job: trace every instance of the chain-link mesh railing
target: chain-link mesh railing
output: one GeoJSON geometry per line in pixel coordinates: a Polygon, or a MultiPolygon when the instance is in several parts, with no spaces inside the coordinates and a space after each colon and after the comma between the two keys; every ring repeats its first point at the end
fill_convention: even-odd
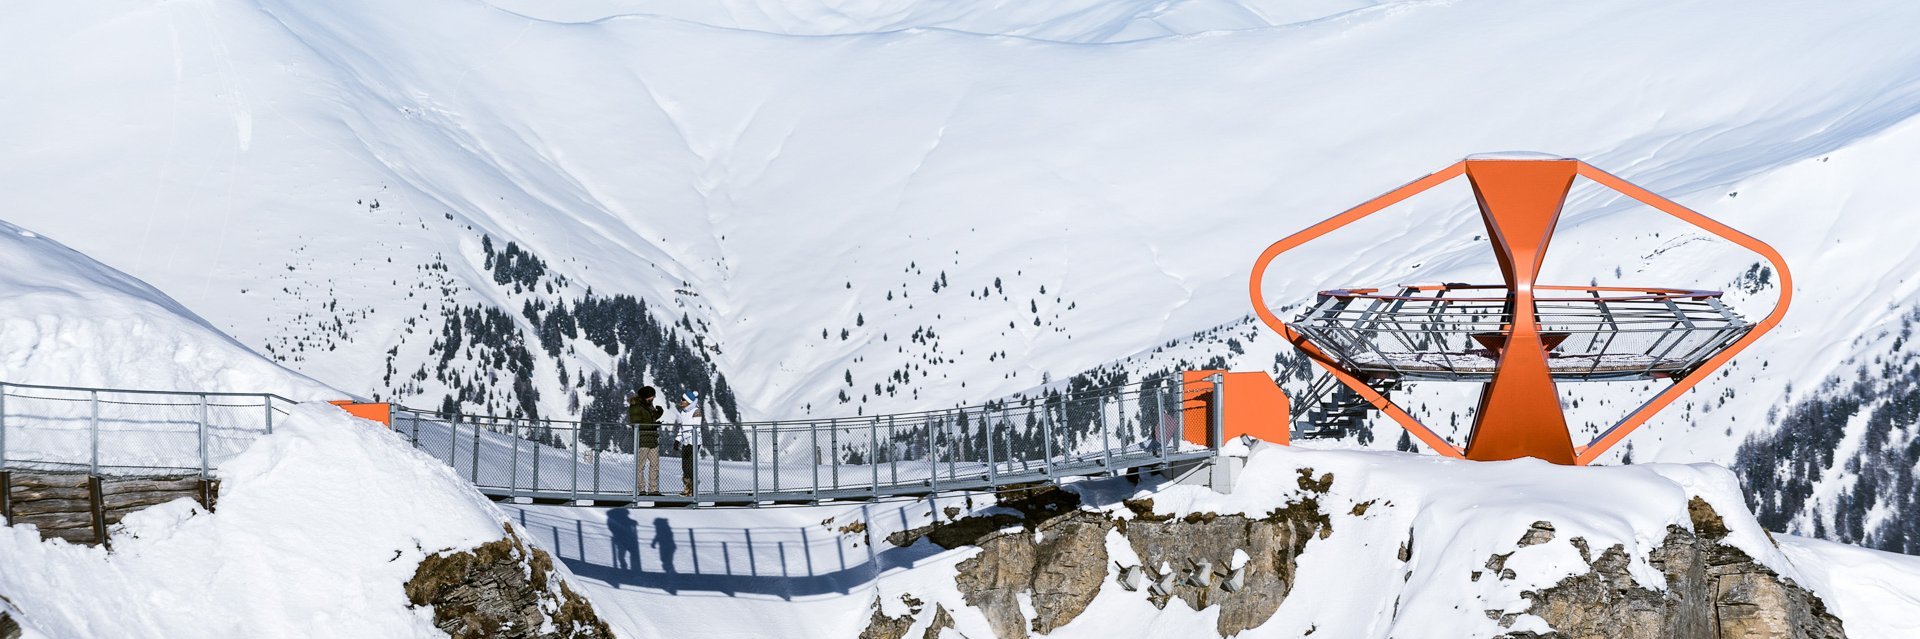
{"type": "Polygon", "coordinates": [[[0,468],[51,471],[83,471],[98,475],[206,474],[210,468],[239,453],[257,437],[272,432],[274,422],[284,416],[291,401],[268,393],[201,393],[29,385],[0,382],[0,468]]]}
{"type": "Polygon", "coordinates": [[[1200,391],[1160,380],[936,411],[839,418],[757,422],[697,422],[649,425],[609,422],[520,419],[395,408],[394,430],[490,495],[537,498],[714,502],[808,501],[992,488],[1072,476],[1117,473],[1212,455],[1211,449],[1183,442],[1184,403],[1200,391]]]}

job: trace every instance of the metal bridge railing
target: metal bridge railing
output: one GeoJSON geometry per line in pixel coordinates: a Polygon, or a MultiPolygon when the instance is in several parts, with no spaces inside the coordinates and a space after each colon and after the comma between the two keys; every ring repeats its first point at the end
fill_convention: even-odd
{"type": "Polygon", "coordinates": [[[1108,474],[1211,456],[1212,448],[1183,442],[1183,403],[1208,391],[1166,383],[1128,385],[1047,397],[912,413],[804,420],[660,425],[658,490],[650,490],[634,456],[641,433],[625,422],[542,420],[454,414],[395,407],[393,428],[419,449],[441,460],[488,495],[568,500],[750,503],[860,498],[996,488],[1072,476],[1108,474]]]}
{"type": "MultiPolygon", "coordinates": [[[[631,424],[444,414],[393,406],[391,428],[413,446],[445,463],[487,495],[507,497],[611,501],[750,503],[860,498],[999,488],[1076,476],[1113,474],[1211,457],[1220,443],[1218,401],[1208,402],[1206,445],[1186,442],[1187,416],[1204,396],[1219,397],[1218,377],[1211,386],[1187,386],[1167,380],[923,412],[806,420],[660,425],[657,491],[635,462],[640,434],[631,424]]],[[[83,472],[98,475],[201,475],[242,451],[258,437],[270,433],[295,401],[268,393],[180,392],[0,383],[0,469],[83,472]]]]}
{"type": "Polygon", "coordinates": [[[294,401],[268,393],[181,392],[36,385],[0,382],[0,470],[83,471],[97,475],[207,475],[208,470],[244,450],[258,436],[272,433],[274,423],[294,401]]]}

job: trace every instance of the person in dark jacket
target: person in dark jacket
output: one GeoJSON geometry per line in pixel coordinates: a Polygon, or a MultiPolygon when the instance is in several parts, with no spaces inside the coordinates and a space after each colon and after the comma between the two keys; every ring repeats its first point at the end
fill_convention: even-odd
{"type": "Polygon", "coordinates": [[[628,399],[628,422],[634,428],[635,448],[636,490],[642,494],[658,494],[660,490],[659,424],[665,410],[655,405],[656,390],[650,386],[643,386],[636,395],[628,399]]]}

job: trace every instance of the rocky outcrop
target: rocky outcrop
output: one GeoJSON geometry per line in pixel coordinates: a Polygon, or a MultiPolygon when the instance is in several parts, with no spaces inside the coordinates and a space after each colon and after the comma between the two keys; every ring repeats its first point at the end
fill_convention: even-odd
{"type": "MultiPolygon", "coordinates": [[[[871,615],[868,626],[859,635],[859,639],[907,639],[917,616],[922,612],[924,602],[910,596],[902,596],[902,602],[908,606],[908,614],[897,616],[890,616],[885,614],[878,599],[873,602],[871,615]]],[[[939,639],[943,630],[954,627],[953,619],[944,606],[936,604],[928,626],[922,633],[921,639],[939,639]]]]}
{"type": "Polygon", "coordinates": [[[612,632],[583,597],[577,594],[554,572],[552,559],[545,551],[528,547],[508,525],[505,538],[466,551],[435,554],[424,559],[404,589],[412,606],[431,606],[435,625],[457,639],[482,638],[611,638],[612,632]]]}
{"type": "Polygon", "coordinates": [[[877,598],[871,607],[871,614],[868,625],[859,635],[859,639],[904,639],[914,623],[914,618],[912,614],[893,616],[886,615],[877,598]]]}
{"type": "MultiPolygon", "coordinates": [[[[1178,598],[1194,609],[1220,607],[1216,631],[1229,637],[1267,622],[1293,587],[1295,559],[1310,540],[1331,534],[1330,521],[1311,497],[1259,518],[1236,515],[1197,514],[1179,518],[1155,514],[1150,499],[1126,502],[1134,517],[1117,519],[1104,512],[1082,509],[1076,494],[1045,487],[1002,501],[1000,505],[1011,511],[967,518],[895,535],[891,540],[903,547],[924,536],[946,549],[975,546],[982,551],[959,564],[956,580],[967,604],[981,611],[999,639],[1013,639],[1050,633],[1076,619],[1101,591],[1104,580],[1118,569],[1122,585],[1159,608],[1178,598]],[[1118,566],[1107,553],[1108,535],[1117,531],[1140,559],[1140,564],[1118,566]],[[1020,603],[1024,595],[1030,604],[1031,619],[1020,603]]],[[[1310,493],[1325,493],[1333,477],[1303,472],[1299,483],[1310,493]]]]}
{"type": "Polygon", "coordinates": [[[950,522],[894,534],[889,540],[903,547],[924,537],[947,549],[977,546],[983,551],[960,564],[957,582],[968,604],[982,611],[998,638],[1026,638],[1030,631],[1048,633],[1077,617],[1096,596],[1107,573],[1106,533],[1116,524],[1103,513],[1081,510],[1078,495],[1055,488],[1043,486],[1008,494],[1000,505],[1010,512],[960,518],[950,522]],[[1023,594],[1029,596],[1036,617],[1029,621],[1018,600],[1023,594]]]}
{"type": "MultiPolygon", "coordinates": [[[[1590,561],[1592,572],[1567,578],[1552,587],[1523,595],[1532,602],[1527,613],[1544,618],[1554,631],[1543,635],[1527,632],[1506,635],[1514,639],[1545,637],[1572,639],[1656,639],[1678,637],[1715,639],[1837,639],[1845,636],[1841,623],[1815,595],[1757,562],[1743,551],[1722,542],[1729,532],[1718,514],[1697,496],[1689,502],[1693,531],[1673,525],[1661,545],[1652,552],[1648,562],[1666,576],[1667,588],[1664,592],[1640,587],[1627,570],[1631,559],[1621,545],[1612,546],[1590,561]]],[[[1515,615],[1489,610],[1489,615],[1510,625],[1515,615]]],[[[1536,539],[1544,521],[1528,532],[1528,539],[1536,539]]],[[[1495,563],[1504,563],[1504,556],[1496,556],[1488,567],[1498,573],[1495,563]]],[[[1585,550],[1584,540],[1574,539],[1575,547],[1585,550]]],[[[1544,527],[1550,540],[1551,525],[1544,527]]]]}
{"type": "MultiPolygon", "coordinates": [[[[1177,600],[1195,610],[1215,609],[1215,633],[1228,638],[1269,623],[1299,580],[1297,558],[1312,542],[1334,535],[1331,519],[1321,506],[1332,487],[1333,476],[1302,469],[1298,499],[1260,516],[1193,513],[1177,517],[1158,513],[1149,499],[1122,502],[1128,513],[1085,508],[1074,492],[1042,487],[1004,498],[985,514],[964,517],[949,509],[946,522],[890,536],[889,541],[904,547],[924,538],[946,549],[979,548],[957,566],[956,584],[966,604],[979,612],[996,638],[1017,639],[1052,633],[1080,617],[1097,597],[1139,597],[1145,604],[1163,608],[1177,600]],[[1108,550],[1124,542],[1130,553],[1108,550]]],[[[1502,628],[1511,628],[1526,614],[1545,620],[1550,632],[1510,631],[1507,639],[1836,639],[1844,636],[1841,624],[1818,597],[1726,542],[1728,526],[1706,502],[1695,497],[1688,505],[1693,527],[1670,526],[1662,543],[1643,559],[1666,577],[1666,589],[1643,588],[1628,571],[1634,559],[1620,544],[1597,552],[1582,537],[1566,538],[1590,569],[1547,588],[1525,593],[1526,611],[1486,610],[1502,628]]],[[[916,600],[909,615],[889,618],[876,607],[864,639],[903,639],[922,617],[916,600]]],[[[1505,552],[1472,567],[1471,580],[1519,580],[1505,552]]],[[[1520,534],[1519,548],[1554,543],[1559,532],[1551,521],[1536,521],[1520,534]]],[[[1387,500],[1352,504],[1353,526],[1370,519],[1370,509],[1395,507],[1387,500]]],[[[1403,543],[1378,548],[1411,568],[1413,536],[1403,543]]],[[[937,636],[939,624],[930,624],[929,636],[937,636]]]]}
{"type": "Polygon", "coordinates": [[[1218,605],[1220,609],[1215,630],[1222,636],[1232,636],[1264,624],[1277,610],[1294,585],[1296,558],[1310,540],[1330,535],[1332,528],[1314,500],[1308,499],[1258,519],[1237,515],[1198,514],[1176,519],[1151,517],[1151,504],[1128,503],[1138,514],[1120,527],[1133,551],[1140,557],[1144,583],[1163,584],[1173,577],[1168,588],[1146,588],[1148,600],[1163,608],[1174,597],[1196,610],[1218,605]],[[1235,566],[1236,555],[1245,563],[1235,566]]]}

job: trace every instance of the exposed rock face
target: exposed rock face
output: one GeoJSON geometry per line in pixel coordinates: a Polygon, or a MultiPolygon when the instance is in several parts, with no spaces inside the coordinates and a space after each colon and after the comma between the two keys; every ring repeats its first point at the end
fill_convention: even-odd
{"type": "MultiPolygon", "coordinates": [[[[1217,609],[1216,633],[1227,638],[1266,624],[1294,589],[1298,557],[1311,542],[1334,534],[1321,503],[1334,478],[1301,470],[1302,499],[1260,517],[1198,513],[1177,517],[1157,514],[1150,500],[1126,501],[1130,519],[1082,508],[1076,494],[1046,487],[1002,500],[992,514],[964,518],[890,536],[889,541],[904,546],[924,537],[945,548],[978,547],[981,551],[957,565],[956,583],[967,604],[979,610],[998,639],[1013,639],[1054,632],[1083,614],[1112,576],[1132,592],[1107,594],[1137,598],[1162,609],[1175,599],[1196,610],[1217,609]],[[1138,567],[1112,561],[1107,544],[1116,535],[1140,558],[1138,567]]],[[[1834,639],[1845,637],[1840,623],[1814,595],[1724,542],[1730,531],[1705,501],[1695,498],[1688,504],[1693,530],[1674,526],[1646,561],[1667,578],[1665,591],[1640,587],[1628,571],[1633,557],[1619,544],[1598,552],[1579,536],[1567,540],[1592,570],[1523,596],[1531,601],[1526,612],[1487,611],[1489,617],[1510,628],[1524,613],[1538,616],[1555,630],[1544,635],[1513,631],[1509,639],[1834,639]]],[[[917,604],[908,617],[888,618],[877,609],[864,639],[903,639],[921,616],[917,604]]],[[[1492,555],[1471,579],[1517,580],[1507,553],[1492,555]]],[[[1559,532],[1551,521],[1536,521],[1523,532],[1518,543],[1521,548],[1554,542],[1559,532]]],[[[953,621],[940,608],[927,631],[929,639],[953,621]]],[[[1380,548],[1408,562],[1414,551],[1411,536],[1397,548],[1380,548]]],[[[1379,503],[1355,503],[1351,514],[1360,518],[1379,503]]]]}
{"type": "Polygon", "coordinates": [[[5,612],[0,612],[0,639],[19,639],[22,635],[22,631],[19,625],[5,612]]]}
{"type": "Polygon", "coordinates": [[[1297,557],[1311,539],[1331,534],[1331,527],[1314,500],[1304,500],[1257,520],[1238,515],[1194,515],[1179,519],[1151,517],[1151,503],[1128,503],[1138,513],[1132,521],[1122,522],[1121,529],[1135,553],[1141,557],[1147,580],[1154,583],[1170,572],[1183,574],[1166,594],[1148,592],[1149,600],[1161,608],[1175,596],[1196,610],[1215,605],[1221,606],[1216,629],[1221,636],[1233,636],[1267,622],[1293,587],[1297,557]],[[1236,550],[1246,553],[1246,562],[1241,570],[1242,583],[1236,591],[1228,591],[1236,550]]]}
{"type": "MultiPolygon", "coordinates": [[[[872,607],[872,614],[868,626],[859,634],[860,639],[906,639],[917,617],[922,610],[923,601],[910,597],[902,597],[903,602],[909,607],[909,614],[896,617],[886,615],[882,609],[879,600],[875,600],[872,607]]],[[[921,639],[939,639],[942,630],[954,627],[954,622],[949,612],[941,605],[936,605],[928,627],[923,631],[921,639]]]]}
{"type": "Polygon", "coordinates": [[[914,618],[912,614],[898,616],[889,616],[884,613],[878,600],[875,600],[868,626],[859,634],[859,639],[904,639],[914,622],[914,618]]]}
{"type": "MultiPolygon", "coordinates": [[[[1155,515],[1150,500],[1126,503],[1136,516],[1129,520],[1115,520],[1104,513],[1079,509],[1079,497],[1061,490],[1043,489],[1001,503],[1019,513],[968,518],[895,536],[891,541],[905,546],[923,535],[943,547],[977,546],[983,551],[959,565],[958,585],[968,604],[981,610],[999,639],[1026,638],[1032,633],[1048,634],[1077,618],[1098,594],[1113,565],[1105,547],[1109,533],[1117,530],[1142,561],[1146,580],[1137,594],[1160,608],[1176,597],[1195,609],[1221,606],[1217,630],[1224,637],[1264,624],[1274,613],[1293,585],[1296,558],[1309,540],[1331,533],[1329,521],[1312,498],[1257,519],[1236,515],[1196,515],[1178,519],[1155,515]],[[1247,557],[1238,580],[1229,583],[1237,550],[1247,557]],[[1019,600],[1023,594],[1029,598],[1034,617],[1029,619],[1019,600]],[[1169,582],[1164,592],[1148,588],[1147,584],[1169,582]]],[[[1331,474],[1316,479],[1303,472],[1300,485],[1311,491],[1324,492],[1331,485],[1331,474]]]]}
{"type": "Polygon", "coordinates": [[[413,606],[432,606],[436,626],[458,639],[503,637],[512,638],[610,638],[613,634],[584,598],[575,593],[554,573],[551,557],[543,551],[524,544],[510,526],[506,527],[506,537],[468,551],[432,555],[423,560],[404,590],[413,606]]]}
{"type": "MultiPolygon", "coordinates": [[[[1756,562],[1745,553],[1722,542],[1728,532],[1718,514],[1697,496],[1689,504],[1694,531],[1674,526],[1648,561],[1665,575],[1668,587],[1664,592],[1639,587],[1628,573],[1629,558],[1622,546],[1614,545],[1591,562],[1593,572],[1570,577],[1543,591],[1525,593],[1532,603],[1528,612],[1546,620],[1556,630],[1543,637],[1614,639],[1698,638],[1705,639],[1831,639],[1845,637],[1840,620],[1829,613],[1820,598],[1756,562]]],[[[1507,635],[1516,639],[1543,636],[1528,632],[1507,635]]]]}
{"type": "Polygon", "coordinates": [[[1031,622],[1032,631],[1046,634],[1077,617],[1099,592],[1101,582],[1107,574],[1106,534],[1115,525],[1103,514],[1077,511],[1035,522],[1030,529],[1017,529],[995,533],[977,542],[983,552],[959,565],[958,583],[969,604],[983,610],[999,638],[1027,637],[1027,621],[1018,601],[1018,595],[1028,593],[1036,616],[1031,622]]]}

